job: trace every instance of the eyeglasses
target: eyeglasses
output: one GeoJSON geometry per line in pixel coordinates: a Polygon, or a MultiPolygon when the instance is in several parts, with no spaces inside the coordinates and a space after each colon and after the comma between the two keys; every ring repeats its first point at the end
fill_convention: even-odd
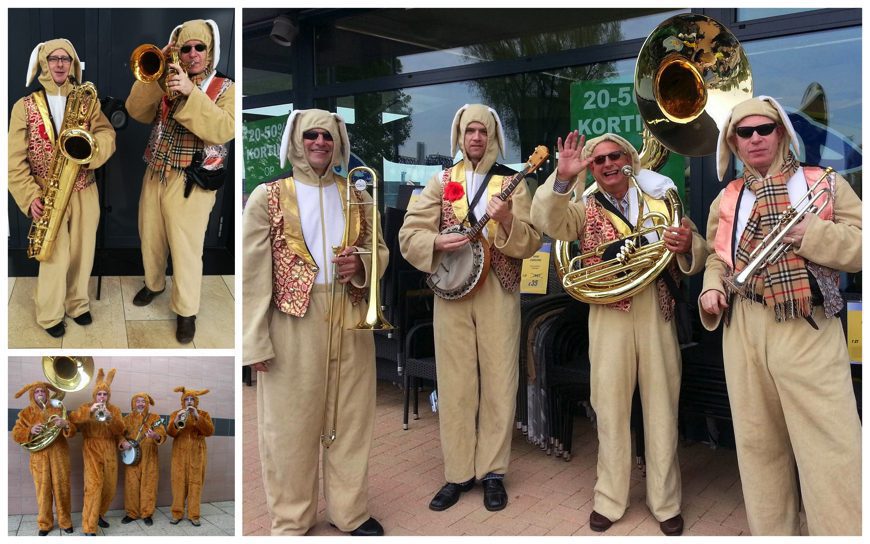
{"type": "Polygon", "coordinates": [[[311,130],[303,132],[302,137],[306,140],[316,141],[321,135],[325,141],[333,142],[333,136],[328,132],[320,132],[311,130]]]}
{"type": "Polygon", "coordinates": [[[593,158],[593,162],[597,165],[602,165],[605,163],[606,159],[610,159],[611,162],[614,162],[620,159],[625,153],[624,151],[614,151],[604,155],[598,155],[593,158]]]}
{"type": "Polygon", "coordinates": [[[71,62],[71,57],[65,56],[49,56],[47,59],[49,63],[58,64],[67,64],[71,62]]]}
{"type": "Polygon", "coordinates": [[[192,48],[199,52],[204,52],[207,48],[206,44],[201,43],[193,45],[184,45],[180,48],[180,52],[183,54],[189,54],[192,48]]]}
{"type": "Polygon", "coordinates": [[[769,136],[776,128],[778,123],[766,123],[761,125],[736,127],[735,131],[738,137],[745,139],[751,138],[754,132],[756,132],[761,136],[769,136]]]}

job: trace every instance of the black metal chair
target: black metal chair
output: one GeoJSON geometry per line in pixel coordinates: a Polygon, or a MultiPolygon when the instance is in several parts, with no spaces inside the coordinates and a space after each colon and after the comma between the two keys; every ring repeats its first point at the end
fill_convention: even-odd
{"type": "Polygon", "coordinates": [[[418,379],[431,380],[434,384],[437,380],[436,373],[436,363],[434,353],[433,325],[431,321],[426,321],[415,325],[410,328],[405,338],[405,343],[403,367],[404,382],[403,415],[403,430],[408,430],[410,397],[413,393],[413,408],[414,420],[419,419],[418,398],[418,379]]]}

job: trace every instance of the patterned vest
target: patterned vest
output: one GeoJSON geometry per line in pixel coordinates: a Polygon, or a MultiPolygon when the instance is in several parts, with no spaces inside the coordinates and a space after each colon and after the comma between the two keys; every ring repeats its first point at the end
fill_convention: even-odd
{"type": "MultiPolygon", "coordinates": [[[[45,188],[48,179],[51,175],[51,161],[55,149],[56,137],[49,109],[41,90],[25,97],[24,102],[28,135],[28,143],[27,156],[31,171],[41,188],[45,188]]],[[[73,191],[82,191],[96,180],[92,169],[80,169],[74,185],[73,191]]],[[[89,123],[83,128],[89,129],[89,123]]]]}
{"type": "MultiPolygon", "coordinates": [[[[266,188],[272,254],[273,303],[281,312],[296,317],[304,317],[310,302],[310,294],[319,270],[303,238],[293,177],[289,177],[264,184],[266,188]]],[[[370,228],[364,214],[359,212],[360,206],[352,206],[350,213],[351,219],[357,227],[351,230],[355,246],[368,236],[370,228]],[[358,234],[354,236],[354,229],[358,234]]],[[[367,293],[366,289],[356,287],[348,283],[348,292],[352,304],[357,305],[367,293]]],[[[354,191],[353,194],[357,201],[361,200],[358,192],[354,191]]],[[[343,192],[346,180],[340,177],[343,192]]],[[[376,249],[372,258],[377,258],[376,249]]]]}
{"type": "MultiPolygon", "coordinates": [[[[458,216],[467,217],[468,203],[464,197],[452,202],[443,198],[444,188],[448,182],[453,181],[462,184],[465,194],[468,194],[464,169],[457,169],[457,179],[451,179],[452,168],[448,168],[443,173],[441,181],[442,197],[442,207],[440,231],[460,223],[458,216]]],[[[491,269],[495,274],[503,288],[509,292],[517,292],[520,283],[522,260],[505,255],[490,243],[491,269]]],[[[509,183],[509,176],[493,175],[490,179],[487,188],[487,201],[506,188],[509,183]]],[[[490,222],[487,226],[490,241],[494,240],[498,225],[494,222],[490,222]]]]}

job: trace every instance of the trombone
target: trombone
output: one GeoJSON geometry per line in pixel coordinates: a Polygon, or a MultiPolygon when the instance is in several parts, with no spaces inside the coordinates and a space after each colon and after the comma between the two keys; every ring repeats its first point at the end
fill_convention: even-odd
{"type": "Polygon", "coordinates": [[[169,66],[172,63],[180,65],[182,69],[186,71],[186,66],[180,60],[178,48],[174,46],[170,47],[168,55],[164,55],[162,49],[152,44],[142,44],[132,51],[129,63],[134,78],[144,83],[158,82],[170,101],[175,100],[180,93],[176,91],[170,91],[165,84],[168,76],[176,73],[175,69],[169,66]]]}
{"type": "MultiPolygon", "coordinates": [[[[371,236],[370,249],[358,249],[350,255],[370,255],[368,305],[366,313],[362,320],[348,330],[362,331],[389,330],[394,328],[383,315],[380,307],[379,282],[380,275],[377,255],[378,241],[378,216],[377,212],[378,192],[378,176],[373,169],[366,167],[355,167],[348,172],[345,196],[345,205],[346,215],[342,246],[333,247],[333,255],[337,256],[350,244],[352,209],[356,206],[371,206],[371,236]],[[368,187],[372,187],[372,202],[365,202],[353,198],[353,191],[365,191],[368,187]],[[368,182],[361,178],[354,182],[353,177],[358,173],[368,173],[372,181],[368,182]]],[[[325,392],[324,398],[328,399],[330,382],[330,367],[332,348],[334,342],[333,323],[336,318],[338,332],[335,376],[334,399],[331,422],[327,427],[328,412],[324,412],[323,432],[321,442],[325,448],[329,448],[336,438],[337,413],[340,388],[340,376],[343,332],[345,328],[344,318],[347,295],[347,284],[341,284],[339,298],[337,319],[335,315],[335,303],[338,280],[338,268],[334,262],[327,320],[329,331],[327,343],[325,392]]]]}
{"type": "Polygon", "coordinates": [[[792,249],[792,243],[785,243],[783,239],[792,227],[802,221],[807,214],[820,214],[832,201],[830,187],[825,187],[816,192],[820,184],[834,172],[833,167],[827,167],[820,177],[798,201],[795,205],[787,207],[780,216],[776,224],[749,255],[749,262],[744,269],[732,278],[725,278],[726,283],[744,298],[749,298],[751,286],[750,282],[760,267],[774,264],[792,249]],[[826,195],[824,202],[818,207],[815,202],[826,195]]]}

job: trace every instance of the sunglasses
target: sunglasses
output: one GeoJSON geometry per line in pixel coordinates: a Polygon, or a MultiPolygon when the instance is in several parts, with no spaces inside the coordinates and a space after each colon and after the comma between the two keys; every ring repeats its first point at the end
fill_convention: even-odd
{"type": "Polygon", "coordinates": [[[320,135],[324,140],[330,142],[334,140],[331,134],[327,132],[320,132],[311,130],[303,132],[302,136],[304,140],[316,141],[320,135]]]}
{"type": "Polygon", "coordinates": [[[610,159],[611,162],[614,162],[620,159],[625,153],[624,151],[614,151],[605,155],[598,155],[593,158],[593,162],[597,165],[602,165],[605,163],[606,159],[610,159]]]}
{"type": "Polygon", "coordinates": [[[766,123],[761,125],[736,127],[735,131],[738,137],[745,139],[752,137],[753,133],[756,132],[761,136],[769,136],[776,128],[778,123],[766,123]]]}
{"type": "Polygon", "coordinates": [[[193,45],[184,45],[180,48],[180,52],[183,54],[189,54],[192,48],[199,52],[204,52],[207,48],[206,44],[201,43],[193,45]]]}

